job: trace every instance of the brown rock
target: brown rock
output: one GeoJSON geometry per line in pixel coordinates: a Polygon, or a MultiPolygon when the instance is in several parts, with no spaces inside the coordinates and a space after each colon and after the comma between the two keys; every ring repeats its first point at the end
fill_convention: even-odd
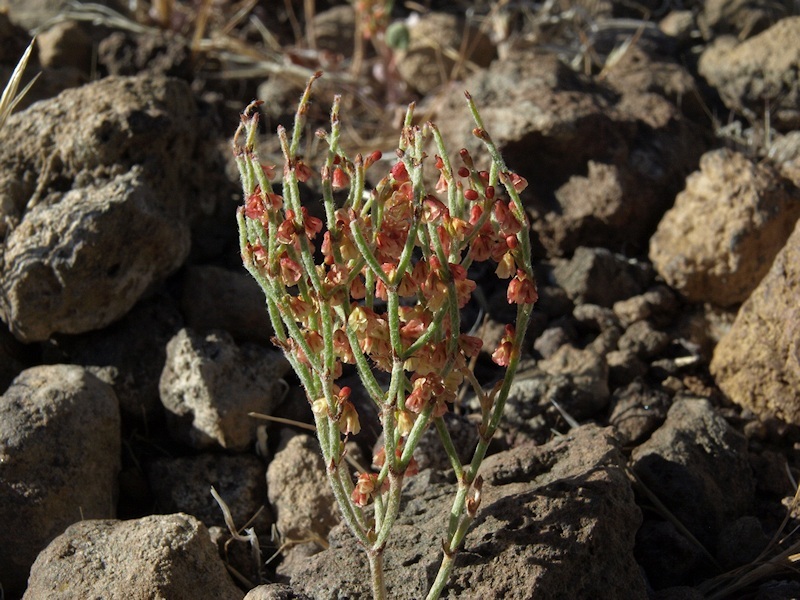
{"type": "MultiPolygon", "coordinates": [[[[642,518],[622,466],[624,461],[610,432],[589,424],[542,446],[527,444],[486,458],[482,471],[484,481],[482,502],[443,598],[504,598],[511,600],[565,597],[565,590],[580,591],[579,597],[592,598],[640,599],[646,597],[644,582],[632,555],[635,532],[642,518]]],[[[453,484],[432,481],[432,471],[426,470],[408,480],[400,513],[387,546],[385,561],[386,580],[390,596],[399,600],[417,600],[424,597],[441,560],[441,539],[454,491],[453,484]]],[[[369,576],[365,555],[343,523],[331,532],[331,548],[301,561],[281,564],[279,573],[289,577],[292,588],[320,600],[369,597],[369,576]]]]}
{"type": "MultiPolygon", "coordinates": [[[[515,52],[464,82],[480,111],[483,121],[510,168],[525,176],[531,185],[523,194],[532,214],[531,225],[545,250],[553,256],[570,255],[580,245],[601,246],[630,253],[645,245],[657,223],[678,190],[676,185],[695,165],[707,142],[671,102],[656,93],[635,92],[620,94],[607,83],[580,76],[561,63],[555,55],[515,52]]],[[[462,90],[448,97],[436,119],[444,138],[453,148],[466,147],[477,161],[486,153],[470,130],[470,117],[464,106],[462,90]]],[[[452,164],[461,166],[458,157],[452,164]]]]}
{"type": "Polygon", "coordinates": [[[755,481],[749,465],[746,439],[726,422],[705,399],[683,398],[675,401],[668,411],[666,422],[645,442],[633,450],[632,467],[635,473],[685,527],[704,544],[712,546],[722,529],[734,520],[747,513],[754,501],[755,481]]]}
{"type": "Polygon", "coordinates": [[[199,140],[210,124],[201,113],[186,82],[151,76],[127,78],[110,77],[70,91],[11,117],[0,134],[0,263],[0,314],[16,337],[24,341],[42,341],[56,333],[79,333],[104,327],[123,316],[146,292],[181,265],[189,252],[189,219],[214,193],[205,170],[199,140]]]}
{"type": "Polygon", "coordinates": [[[674,207],[666,213],[650,243],[650,257],[655,267],[668,284],[692,301],[706,301],[721,306],[730,306],[744,301],[766,273],[774,257],[783,245],[800,213],[800,191],[768,164],[755,164],[740,153],[722,149],[707,153],[701,160],[701,170],[688,178],[686,188],[677,198],[674,207]]]}
{"type": "Polygon", "coordinates": [[[281,444],[267,470],[267,483],[269,500],[276,514],[278,531],[286,541],[312,541],[317,538],[325,541],[331,529],[340,521],[339,509],[328,483],[325,466],[316,440],[310,436],[297,434],[285,428],[281,436],[281,444]]]}
{"type": "Polygon", "coordinates": [[[652,55],[640,46],[631,45],[616,63],[605,69],[606,81],[621,93],[625,94],[638,93],[656,93],[668,99],[686,114],[696,118],[702,118],[704,107],[699,101],[700,95],[693,77],[687,69],[673,59],[663,56],[652,55]]]}
{"type": "Polygon", "coordinates": [[[39,552],[69,525],[83,519],[108,518],[115,516],[117,474],[120,467],[120,419],[117,399],[112,389],[82,368],[70,365],[49,365],[28,369],[19,375],[0,399],[0,542],[0,579],[5,591],[13,597],[23,590],[30,566],[39,552]]]}
{"type": "Polygon", "coordinates": [[[36,44],[38,51],[40,64],[46,68],[60,68],[69,67],[79,69],[88,75],[91,69],[92,53],[92,41],[77,21],[66,20],[58,23],[37,35],[36,44]]]}
{"type": "Polygon", "coordinates": [[[73,336],[58,336],[57,343],[47,345],[43,361],[47,363],[65,363],[81,365],[114,388],[123,415],[136,421],[152,419],[164,412],[159,397],[159,380],[166,358],[166,345],[182,326],[183,322],[173,299],[166,294],[158,294],[140,302],[124,317],[110,326],[103,329],[73,336]]]}
{"type": "Polygon", "coordinates": [[[703,9],[698,18],[698,23],[705,38],[710,40],[714,35],[727,34],[735,34],[741,39],[745,39],[766,29],[788,14],[788,6],[779,2],[763,2],[759,0],[706,0],[703,4],[703,9]]]}
{"type": "Polygon", "coordinates": [[[698,65],[699,72],[719,93],[725,103],[729,108],[742,114],[752,121],[760,121],[768,108],[772,126],[784,131],[800,128],[800,78],[800,15],[782,19],[763,32],[739,44],[730,38],[719,38],[709,45],[700,58],[698,65]]]}
{"type": "Polygon", "coordinates": [[[260,459],[252,455],[218,455],[206,453],[194,456],[156,459],[148,468],[148,480],[159,512],[166,513],[180,512],[190,514],[199,519],[208,527],[225,525],[222,510],[208,489],[213,486],[228,506],[235,525],[240,528],[246,524],[255,529],[258,534],[268,534],[270,523],[269,512],[262,510],[267,501],[265,476],[266,468],[260,459]],[[258,512],[259,516],[255,521],[250,521],[258,512]]]}
{"type": "Polygon", "coordinates": [[[722,339],[716,347],[711,365],[711,371],[723,392],[734,402],[751,410],[762,418],[774,416],[794,424],[800,424],[800,403],[797,398],[800,387],[800,275],[800,225],[797,225],[766,276],[741,308],[731,329],[722,339]]]}
{"type": "Polygon", "coordinates": [[[170,515],[158,515],[130,521],[88,520],[71,526],[41,553],[34,564],[24,600],[39,600],[45,598],[104,598],[108,600],[122,600],[136,598],[168,598],[172,600],[194,600],[198,598],[213,598],[217,600],[240,600],[244,595],[230,579],[204,525],[192,516],[179,513],[170,515]]]}
{"type": "Polygon", "coordinates": [[[249,412],[270,414],[281,401],[285,384],[280,380],[291,368],[281,352],[250,344],[236,345],[230,335],[223,331],[201,335],[183,328],[167,345],[167,357],[159,385],[161,400],[167,411],[167,423],[174,437],[196,448],[219,447],[242,451],[256,441],[257,420],[248,416],[249,412]]]}
{"type": "Polygon", "coordinates": [[[199,333],[205,333],[217,329],[223,329],[232,335],[235,340],[267,344],[273,333],[265,303],[264,293],[254,279],[242,269],[237,272],[214,266],[190,266],[186,271],[181,302],[187,325],[199,333]]]}

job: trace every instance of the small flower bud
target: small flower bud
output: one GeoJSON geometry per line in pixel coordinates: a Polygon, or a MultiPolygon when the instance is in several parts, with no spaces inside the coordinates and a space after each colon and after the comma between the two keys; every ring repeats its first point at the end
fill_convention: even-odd
{"type": "Polygon", "coordinates": [[[401,183],[405,182],[409,180],[409,176],[404,163],[402,161],[398,161],[391,169],[390,171],[393,178],[396,182],[401,183]]]}
{"type": "Polygon", "coordinates": [[[472,168],[473,166],[473,162],[469,152],[466,148],[462,148],[459,152],[459,154],[462,160],[467,167],[472,168]]]}
{"type": "Polygon", "coordinates": [[[382,153],[377,150],[371,153],[364,161],[364,168],[367,169],[373,164],[378,161],[382,158],[382,153]]]}

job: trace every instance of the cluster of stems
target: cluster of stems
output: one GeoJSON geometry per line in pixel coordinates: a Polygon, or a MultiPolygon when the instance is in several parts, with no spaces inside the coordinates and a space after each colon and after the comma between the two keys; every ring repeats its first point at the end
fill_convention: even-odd
{"type": "Polygon", "coordinates": [[[380,152],[349,159],[340,146],[339,97],[333,100],[330,131],[317,131],[329,150],[320,171],[322,199],[318,218],[301,201],[299,184],[315,175],[298,154],[314,75],[299,103],[292,132],[277,129],[284,158],[282,186],[279,195],[272,186],[276,168],[261,163],[257,154],[258,102],[247,107],[233,142],[246,202],[237,212],[243,263],[263,289],[274,330],[274,342],[283,349],[303,386],[312,409],[328,478],[344,519],[369,557],[374,598],[386,598],[382,556],[399,511],[403,479],[417,472],[413,454],[423,433],[433,424],[459,482],[443,538],[443,561],[427,598],[438,598],[447,583],[458,550],[479,506],[481,493],[479,468],[498,426],[520,354],[523,338],[537,294],[531,266],[529,231],[519,192],[527,182],[509,170],[487,133],[469,94],[466,101],[477,126],[472,131],[483,142],[492,160],[489,171],[478,171],[466,149],[460,152],[461,166],[454,170],[439,132],[434,124],[413,125],[413,105],[408,109],[394,163],[373,190],[365,190],[365,171],[380,161],[380,152]],[[483,389],[470,368],[471,359],[481,351],[482,341],[461,331],[460,313],[477,285],[468,276],[471,263],[494,260],[499,279],[508,279],[507,301],[517,306],[516,324],[509,324],[491,359],[505,369],[505,376],[489,392],[483,389]],[[337,385],[344,364],[353,365],[378,412],[385,446],[375,456],[372,472],[351,473],[344,458],[346,439],[360,430],[359,416],[347,388],[337,385]],[[463,383],[472,387],[482,406],[479,439],[470,462],[462,465],[443,419],[463,383]],[[422,167],[433,162],[439,174],[438,183],[427,191],[422,167]],[[431,161],[423,149],[431,137],[437,152],[431,161]],[[379,384],[379,371],[389,374],[388,388],[379,384]]]}

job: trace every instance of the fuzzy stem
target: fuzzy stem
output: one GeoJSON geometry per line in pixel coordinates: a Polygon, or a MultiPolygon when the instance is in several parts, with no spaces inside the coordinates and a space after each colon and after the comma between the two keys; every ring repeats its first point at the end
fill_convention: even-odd
{"type": "Polygon", "coordinates": [[[384,576],[383,563],[383,549],[376,552],[370,551],[367,553],[369,562],[373,594],[373,600],[385,600],[387,597],[387,593],[384,576]]]}

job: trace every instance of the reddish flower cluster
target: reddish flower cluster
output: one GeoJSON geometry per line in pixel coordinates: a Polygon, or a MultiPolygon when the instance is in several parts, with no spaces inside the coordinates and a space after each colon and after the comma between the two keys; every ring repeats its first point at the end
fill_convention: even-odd
{"type": "MultiPolygon", "coordinates": [[[[500,198],[486,171],[476,171],[467,150],[461,150],[464,165],[453,174],[441,156],[434,157],[439,176],[434,194],[420,194],[408,172],[419,165],[402,155],[366,201],[352,197],[342,208],[329,208],[327,229],[322,220],[276,194],[256,186],[242,209],[244,217],[261,226],[262,235],[250,236],[243,250],[245,261],[257,266],[266,277],[284,286],[280,313],[298,325],[303,339],[290,337],[281,345],[307,367],[320,368],[320,358],[332,349],[336,365],[325,377],[339,378],[342,363],[356,363],[362,354],[376,367],[390,373],[399,359],[405,372],[405,403],[393,406],[401,435],[407,435],[419,415],[426,411],[435,418],[444,414],[456,397],[470,360],[481,351],[481,339],[460,333],[452,312],[467,305],[476,287],[467,270],[471,262],[495,261],[497,277],[510,280],[506,297],[511,304],[533,304],[537,298],[536,286],[531,274],[528,257],[521,256],[520,236],[528,233],[518,204],[500,198]],[[333,325],[327,345],[321,329],[321,314],[329,314],[333,325]],[[396,317],[379,307],[395,298],[396,317]],[[318,249],[324,258],[321,264],[310,263],[318,249]],[[268,243],[266,231],[275,232],[268,243]]],[[[343,435],[357,434],[361,426],[347,387],[333,386],[333,395],[312,400],[313,411],[336,420],[343,435]]],[[[339,155],[321,171],[333,190],[347,189],[358,177],[357,169],[364,169],[381,158],[378,152],[362,160],[359,156],[353,164],[339,155]]],[[[352,494],[353,501],[362,507],[378,490],[379,480],[374,474],[361,474],[352,494]]],[[[508,366],[514,351],[514,329],[510,324],[492,359],[499,365],[508,366]]],[[[313,174],[302,160],[287,161],[284,174],[306,182],[313,174]]],[[[528,183],[514,173],[501,173],[500,179],[519,191],[528,183]]],[[[275,176],[275,167],[261,166],[267,181],[275,176]]],[[[415,472],[410,464],[406,474],[415,472]]]]}

